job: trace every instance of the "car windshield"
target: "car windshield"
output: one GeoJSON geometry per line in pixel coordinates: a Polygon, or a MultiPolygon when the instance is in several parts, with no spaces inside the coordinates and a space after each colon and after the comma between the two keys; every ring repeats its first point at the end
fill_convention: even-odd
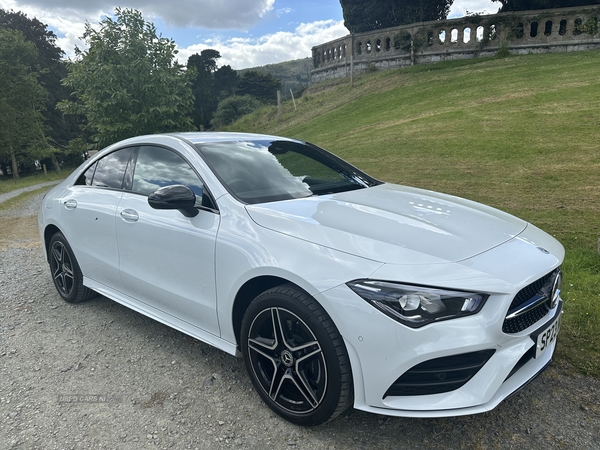
{"type": "Polygon", "coordinates": [[[312,145],[289,141],[251,140],[253,141],[237,141],[197,144],[196,146],[215,173],[231,194],[243,202],[252,204],[306,197],[359,189],[379,184],[379,182],[328,152],[312,145]]]}

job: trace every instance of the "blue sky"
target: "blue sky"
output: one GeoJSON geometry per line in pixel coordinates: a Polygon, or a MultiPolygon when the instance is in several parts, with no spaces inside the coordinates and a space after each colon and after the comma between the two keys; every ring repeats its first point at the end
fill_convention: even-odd
{"type": "Polygon", "coordinates": [[[289,0],[277,0],[274,4],[273,10],[266,13],[258,23],[246,31],[242,30],[212,29],[202,28],[191,29],[168,26],[161,20],[156,20],[155,24],[161,27],[165,36],[169,36],[176,41],[179,46],[186,47],[217,35],[242,38],[252,37],[256,38],[296,28],[302,23],[309,23],[326,20],[343,21],[342,10],[338,0],[310,0],[301,2],[289,0]]]}
{"type": "MultiPolygon", "coordinates": [[[[234,69],[252,67],[311,56],[311,47],[349,34],[343,23],[342,11],[339,0],[306,0],[302,1],[282,0],[122,0],[120,4],[110,0],[0,0],[0,8],[24,12],[30,17],[37,17],[58,35],[58,44],[65,52],[67,57],[72,57],[75,46],[85,49],[85,43],[79,39],[83,33],[85,23],[97,24],[104,17],[113,13],[116,6],[137,8],[142,12],[146,20],[154,23],[161,34],[176,41],[180,62],[184,64],[189,56],[206,48],[214,48],[222,54],[218,65],[230,64],[234,69]]],[[[493,3],[489,0],[455,0],[449,17],[462,17],[466,11],[494,13],[498,10],[499,3],[493,3]]]]}

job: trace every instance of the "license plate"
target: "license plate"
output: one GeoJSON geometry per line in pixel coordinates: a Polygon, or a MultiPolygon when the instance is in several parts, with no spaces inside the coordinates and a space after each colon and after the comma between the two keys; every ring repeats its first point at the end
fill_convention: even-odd
{"type": "Polygon", "coordinates": [[[536,345],[536,349],[535,358],[539,358],[543,354],[546,349],[550,347],[552,343],[556,340],[560,328],[562,317],[562,313],[559,311],[554,321],[545,329],[537,336],[536,345]]]}

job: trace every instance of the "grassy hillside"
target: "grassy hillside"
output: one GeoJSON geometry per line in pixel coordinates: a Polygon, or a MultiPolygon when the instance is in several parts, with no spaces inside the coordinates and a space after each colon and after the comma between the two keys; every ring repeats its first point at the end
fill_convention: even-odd
{"type": "Polygon", "coordinates": [[[567,250],[563,291],[565,312],[557,359],[567,367],[572,364],[579,372],[600,376],[600,256],[598,252],[600,227],[600,51],[563,54],[533,55],[503,59],[485,59],[417,66],[407,69],[379,72],[359,77],[351,88],[346,78],[311,87],[297,102],[298,109],[295,113],[291,102],[285,104],[282,120],[277,122],[275,108],[264,109],[244,118],[228,129],[277,134],[307,140],[330,150],[382,180],[437,190],[486,203],[522,217],[557,237],[567,250]]]}
{"type": "Polygon", "coordinates": [[[281,89],[283,98],[291,98],[290,89],[295,93],[301,92],[308,86],[310,79],[310,72],[313,67],[313,63],[312,58],[305,58],[296,60],[239,70],[237,72],[240,77],[247,71],[256,71],[265,74],[269,73],[275,78],[281,80],[282,84],[281,89]]]}

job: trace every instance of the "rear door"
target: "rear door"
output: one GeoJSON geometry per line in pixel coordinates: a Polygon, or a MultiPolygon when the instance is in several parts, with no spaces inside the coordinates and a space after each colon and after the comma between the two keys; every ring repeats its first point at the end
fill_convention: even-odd
{"type": "Polygon", "coordinates": [[[123,193],[123,185],[133,152],[133,148],[124,148],[108,154],[89,167],[73,186],[69,188],[61,200],[62,231],[72,248],[85,277],[119,291],[123,290],[119,272],[119,258],[116,240],[115,215],[123,193]]]}

